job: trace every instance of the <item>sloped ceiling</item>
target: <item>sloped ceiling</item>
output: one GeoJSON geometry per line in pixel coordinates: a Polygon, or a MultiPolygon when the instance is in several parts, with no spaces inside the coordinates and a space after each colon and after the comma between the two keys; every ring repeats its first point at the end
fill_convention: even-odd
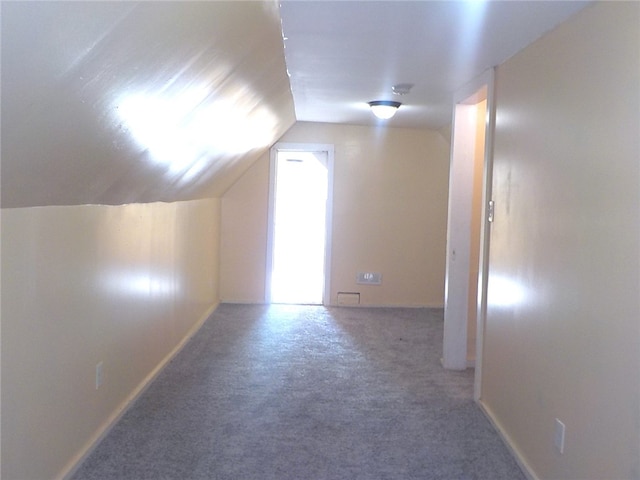
{"type": "Polygon", "coordinates": [[[284,58],[281,25],[277,2],[2,2],[2,77],[1,186],[2,208],[47,205],[106,204],[180,200],[220,195],[252,162],[296,121],[284,58]]]}

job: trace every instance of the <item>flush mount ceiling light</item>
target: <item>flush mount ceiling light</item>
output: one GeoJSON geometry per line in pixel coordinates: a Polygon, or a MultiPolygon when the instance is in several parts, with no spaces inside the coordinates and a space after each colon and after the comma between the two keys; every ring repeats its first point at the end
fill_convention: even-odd
{"type": "Polygon", "coordinates": [[[372,101],[368,103],[374,115],[380,119],[384,120],[389,119],[394,116],[397,110],[401,106],[401,102],[393,101],[380,100],[378,101],[372,101]]]}

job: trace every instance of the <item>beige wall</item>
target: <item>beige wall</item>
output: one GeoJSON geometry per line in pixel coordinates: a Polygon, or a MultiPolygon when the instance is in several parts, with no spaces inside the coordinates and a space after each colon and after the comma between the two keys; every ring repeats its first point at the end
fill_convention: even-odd
{"type": "MultiPolygon", "coordinates": [[[[370,305],[443,306],[449,155],[449,146],[438,132],[426,130],[379,128],[301,122],[295,125],[279,141],[295,143],[333,144],[335,148],[331,293],[330,304],[337,304],[337,291],[361,292],[361,304],[370,305]],[[360,271],[382,272],[383,283],[379,286],[356,285],[356,274],[360,271]]],[[[264,155],[222,198],[221,281],[221,297],[222,301],[263,302],[264,297],[269,166],[268,155],[264,155]]]]}
{"type": "Polygon", "coordinates": [[[640,3],[604,2],[589,7],[499,67],[497,74],[497,114],[493,187],[496,208],[491,240],[488,305],[482,373],[482,402],[537,478],[569,479],[640,479],[640,114],[640,3]],[[554,418],[566,423],[566,439],[564,455],[554,450],[554,418]]]}
{"type": "Polygon", "coordinates": [[[269,186],[269,153],[267,152],[245,172],[243,176],[225,193],[221,200],[220,277],[220,298],[226,302],[249,303],[263,303],[265,298],[266,253],[267,233],[267,210],[269,186]]]}
{"type": "Polygon", "coordinates": [[[111,207],[103,206],[44,207],[1,210],[2,293],[2,479],[38,479],[53,478],[64,473],[114,416],[217,304],[217,259],[219,228],[219,203],[216,199],[165,204],[138,204],[111,207]],[[96,364],[103,362],[103,386],[95,390],[96,364]]]}

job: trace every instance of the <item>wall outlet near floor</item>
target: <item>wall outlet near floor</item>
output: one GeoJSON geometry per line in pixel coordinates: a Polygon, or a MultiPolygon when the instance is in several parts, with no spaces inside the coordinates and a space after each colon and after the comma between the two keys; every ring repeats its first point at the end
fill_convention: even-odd
{"type": "Polygon", "coordinates": [[[565,424],[556,418],[555,421],[554,445],[559,453],[562,454],[564,453],[565,433],[565,424]]]}
{"type": "Polygon", "coordinates": [[[103,362],[99,362],[96,366],[95,381],[95,386],[96,390],[99,389],[103,382],[103,362]]]}

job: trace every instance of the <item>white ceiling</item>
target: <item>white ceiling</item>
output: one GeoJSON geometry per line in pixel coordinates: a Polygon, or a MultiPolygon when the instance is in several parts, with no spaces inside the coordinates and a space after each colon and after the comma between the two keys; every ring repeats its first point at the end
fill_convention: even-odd
{"type": "Polygon", "coordinates": [[[590,2],[564,1],[296,1],[284,0],[280,7],[285,41],[285,55],[298,121],[362,124],[373,124],[377,121],[368,110],[366,103],[373,100],[397,100],[404,104],[388,125],[399,127],[439,128],[451,121],[453,92],[488,69],[501,63],[584,7],[590,2]],[[409,95],[399,96],[392,94],[391,87],[399,83],[415,84],[409,95]]]}

